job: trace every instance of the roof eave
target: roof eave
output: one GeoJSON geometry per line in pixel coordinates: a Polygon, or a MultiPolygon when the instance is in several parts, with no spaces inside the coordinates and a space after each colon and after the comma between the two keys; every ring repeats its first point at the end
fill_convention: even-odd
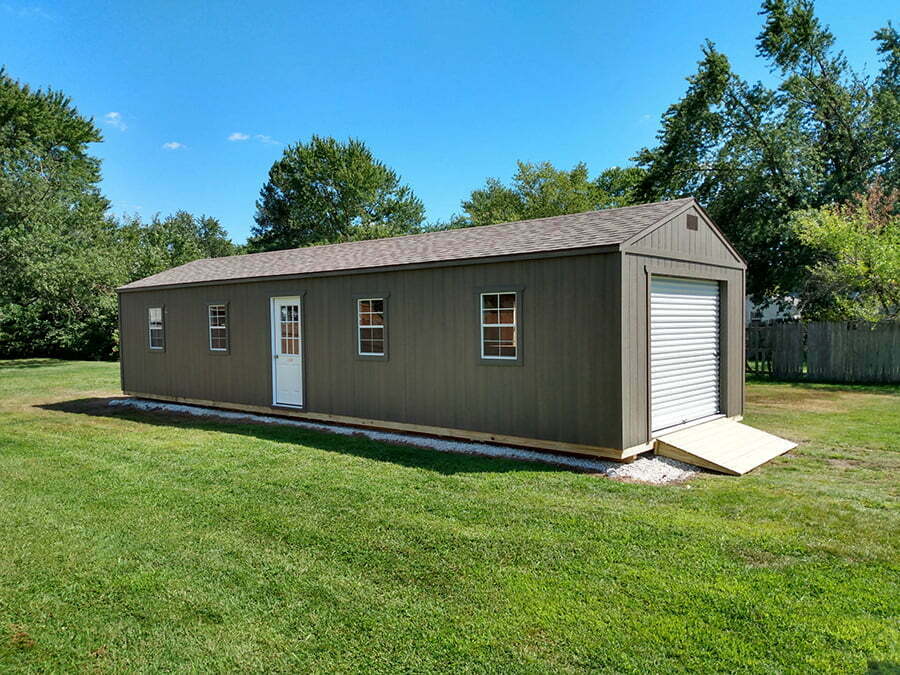
{"type": "Polygon", "coordinates": [[[117,293],[124,293],[217,285],[299,279],[387,272],[428,268],[500,263],[508,261],[574,256],[617,252],[622,250],[622,243],[613,244],[532,252],[473,258],[466,258],[406,264],[300,273],[229,278],[221,279],[140,286],[136,287],[122,286],[115,289],[117,293]]]}

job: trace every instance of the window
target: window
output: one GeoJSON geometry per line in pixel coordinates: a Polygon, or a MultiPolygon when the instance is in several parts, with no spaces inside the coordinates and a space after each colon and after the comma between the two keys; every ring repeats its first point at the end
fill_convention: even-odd
{"type": "Polygon", "coordinates": [[[225,304],[210,304],[208,308],[209,348],[212,351],[228,351],[228,343],[227,308],[225,304]]]}
{"type": "Polygon", "coordinates": [[[148,312],[149,344],[149,348],[153,350],[164,350],[164,330],[163,307],[149,307],[148,312]]]}
{"type": "Polygon", "coordinates": [[[501,292],[499,293],[484,293],[480,294],[481,302],[481,357],[487,359],[517,359],[517,333],[516,316],[517,292],[501,292]]]}
{"type": "Polygon", "coordinates": [[[384,308],[385,302],[383,298],[373,298],[371,299],[361,299],[357,301],[358,329],[358,355],[363,356],[385,356],[385,315],[384,308]]]}
{"type": "Polygon", "coordinates": [[[280,308],[280,354],[289,356],[294,355],[300,355],[301,351],[300,316],[300,304],[283,304],[280,308]]]}

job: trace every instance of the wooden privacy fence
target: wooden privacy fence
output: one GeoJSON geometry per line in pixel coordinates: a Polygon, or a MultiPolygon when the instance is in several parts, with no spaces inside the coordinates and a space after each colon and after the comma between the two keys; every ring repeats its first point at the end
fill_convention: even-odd
{"type": "Polygon", "coordinates": [[[791,322],[766,325],[751,325],[747,327],[747,367],[749,372],[768,375],[781,379],[803,379],[815,381],[900,383],[900,321],[873,324],[846,322],[791,322]]]}

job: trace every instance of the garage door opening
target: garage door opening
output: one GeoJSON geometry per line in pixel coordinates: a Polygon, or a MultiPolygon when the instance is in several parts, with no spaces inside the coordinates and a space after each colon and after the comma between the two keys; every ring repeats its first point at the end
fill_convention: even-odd
{"type": "Polygon", "coordinates": [[[650,312],[650,372],[651,432],[654,436],[660,431],[690,422],[720,414],[720,308],[719,285],[717,281],[659,276],[653,275],[651,279],[650,312]]]}

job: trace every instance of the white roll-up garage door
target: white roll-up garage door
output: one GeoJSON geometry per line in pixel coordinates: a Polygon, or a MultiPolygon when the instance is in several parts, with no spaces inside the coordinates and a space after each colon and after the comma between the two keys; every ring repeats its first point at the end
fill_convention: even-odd
{"type": "Polygon", "coordinates": [[[650,344],[651,428],[653,432],[720,413],[719,396],[720,303],[718,282],[698,279],[686,279],[653,275],[651,279],[650,328],[650,344]]]}

